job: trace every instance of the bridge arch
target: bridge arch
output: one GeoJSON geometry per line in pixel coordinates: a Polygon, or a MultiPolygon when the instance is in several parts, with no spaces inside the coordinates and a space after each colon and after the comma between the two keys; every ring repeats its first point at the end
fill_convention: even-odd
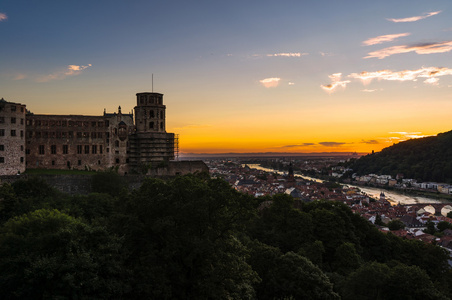
{"type": "Polygon", "coordinates": [[[447,216],[447,215],[451,210],[452,212],[452,206],[450,205],[444,205],[446,206],[442,207],[441,211],[441,215],[446,216],[447,216]]]}

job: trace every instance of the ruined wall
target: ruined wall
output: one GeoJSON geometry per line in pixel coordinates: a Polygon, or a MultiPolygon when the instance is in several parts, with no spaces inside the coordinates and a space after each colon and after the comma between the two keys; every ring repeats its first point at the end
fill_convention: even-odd
{"type": "Polygon", "coordinates": [[[2,98],[0,101],[0,175],[12,175],[24,172],[25,170],[25,107],[27,106],[17,103],[7,102],[2,98]]]}
{"type": "Polygon", "coordinates": [[[124,115],[120,113],[106,114],[102,116],[51,115],[27,115],[27,131],[26,135],[27,143],[27,168],[62,169],[77,169],[100,170],[116,167],[122,172],[127,172],[125,165],[127,160],[128,136],[133,130],[133,118],[130,114],[124,115]]]}

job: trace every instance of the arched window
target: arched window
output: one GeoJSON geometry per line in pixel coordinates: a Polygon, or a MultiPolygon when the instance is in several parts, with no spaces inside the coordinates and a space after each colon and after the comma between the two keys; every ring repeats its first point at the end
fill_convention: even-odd
{"type": "Polygon", "coordinates": [[[151,110],[150,113],[150,118],[154,118],[154,110],[151,110]]]}
{"type": "Polygon", "coordinates": [[[164,130],[163,129],[163,122],[161,122],[160,125],[160,129],[164,130]]]}
{"type": "Polygon", "coordinates": [[[152,129],[154,128],[154,122],[150,122],[149,124],[149,128],[152,129]]]}

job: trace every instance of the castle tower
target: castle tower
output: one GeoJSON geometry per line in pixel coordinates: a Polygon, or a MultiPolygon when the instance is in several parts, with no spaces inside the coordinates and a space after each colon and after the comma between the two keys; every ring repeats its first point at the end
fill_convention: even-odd
{"type": "Polygon", "coordinates": [[[134,169],[141,171],[152,168],[156,168],[160,166],[164,166],[167,162],[174,159],[175,155],[175,137],[174,133],[167,133],[165,121],[166,115],[166,107],[163,103],[163,94],[151,92],[136,93],[137,99],[137,104],[135,108],[135,121],[136,131],[129,137],[130,141],[129,155],[130,161],[130,166],[134,169]]]}
{"type": "Polygon", "coordinates": [[[142,93],[137,93],[137,106],[133,109],[135,109],[135,121],[137,133],[145,133],[160,132],[164,133],[166,128],[165,124],[166,112],[165,113],[166,107],[163,103],[163,94],[157,93],[144,92],[142,93]]]}

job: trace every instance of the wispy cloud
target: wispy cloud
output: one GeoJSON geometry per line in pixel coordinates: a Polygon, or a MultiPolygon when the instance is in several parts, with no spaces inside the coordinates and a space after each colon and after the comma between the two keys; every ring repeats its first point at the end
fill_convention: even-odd
{"type": "Polygon", "coordinates": [[[372,38],[370,38],[367,40],[363,42],[363,45],[367,46],[389,42],[396,40],[398,38],[408,36],[412,33],[398,33],[400,34],[395,34],[383,35],[372,38]]]}
{"type": "Polygon", "coordinates": [[[268,88],[277,87],[281,79],[279,78],[273,77],[275,78],[266,78],[259,81],[264,87],[268,88]]]}
{"type": "Polygon", "coordinates": [[[335,147],[340,146],[345,144],[347,143],[341,142],[320,142],[319,144],[326,147],[335,147]]]}
{"type": "Polygon", "coordinates": [[[439,80],[438,77],[449,75],[452,75],[452,69],[443,67],[421,67],[423,68],[412,70],[395,71],[387,70],[382,70],[371,72],[364,71],[360,73],[353,73],[347,76],[350,78],[358,79],[362,80],[364,84],[370,83],[373,79],[393,81],[417,81],[418,78],[425,78],[424,83],[437,85],[439,80]]]}
{"type": "Polygon", "coordinates": [[[66,69],[64,70],[56,71],[50,74],[46,75],[38,76],[36,79],[37,82],[46,82],[54,80],[60,80],[65,78],[69,76],[75,76],[81,74],[82,71],[92,66],[92,64],[89,64],[84,66],[80,65],[68,65],[66,69]]]}
{"type": "Polygon", "coordinates": [[[394,134],[401,135],[398,137],[391,137],[388,139],[395,140],[401,140],[414,139],[426,137],[431,136],[432,135],[423,135],[422,132],[389,132],[390,134],[394,134]]]}
{"type": "Polygon", "coordinates": [[[292,82],[289,82],[288,85],[291,85],[289,86],[294,85],[296,84],[292,82]]]}
{"type": "Polygon", "coordinates": [[[325,52],[319,52],[321,56],[325,57],[328,56],[334,56],[334,54],[333,53],[325,52]]]}
{"type": "Polygon", "coordinates": [[[393,22],[397,23],[402,22],[413,22],[421,20],[438,14],[442,12],[443,11],[434,11],[436,12],[432,12],[424,13],[424,14],[420,16],[416,16],[405,18],[396,19],[394,18],[387,18],[387,20],[393,22]]]}
{"type": "Polygon", "coordinates": [[[452,41],[442,41],[444,42],[426,43],[414,45],[404,45],[394,46],[375,51],[368,53],[368,56],[364,57],[365,59],[370,58],[375,58],[382,59],[389,56],[396,54],[400,54],[405,53],[414,52],[418,54],[426,54],[443,53],[448,52],[452,50],[452,41]]]}
{"type": "Polygon", "coordinates": [[[280,53],[268,54],[265,56],[272,57],[300,57],[306,55],[308,55],[308,53],[305,53],[298,52],[294,53],[280,53]]]}
{"type": "Polygon", "coordinates": [[[0,13],[0,23],[2,21],[6,21],[8,18],[6,14],[4,13],[0,13]]]}
{"type": "Polygon", "coordinates": [[[333,92],[337,87],[341,87],[345,88],[348,83],[350,83],[350,81],[349,80],[341,81],[341,79],[342,73],[334,73],[336,74],[329,75],[329,77],[332,81],[332,83],[330,84],[325,85],[321,85],[321,88],[326,91],[329,92],[333,92]]]}
{"type": "Polygon", "coordinates": [[[365,89],[361,90],[361,91],[369,93],[377,91],[376,89],[365,89]]]}
{"type": "Polygon", "coordinates": [[[289,145],[282,146],[279,148],[293,148],[304,147],[317,145],[314,143],[301,143],[303,144],[299,144],[289,145]]]}
{"type": "Polygon", "coordinates": [[[362,140],[362,143],[369,144],[379,144],[381,143],[376,140],[362,140]]]}

